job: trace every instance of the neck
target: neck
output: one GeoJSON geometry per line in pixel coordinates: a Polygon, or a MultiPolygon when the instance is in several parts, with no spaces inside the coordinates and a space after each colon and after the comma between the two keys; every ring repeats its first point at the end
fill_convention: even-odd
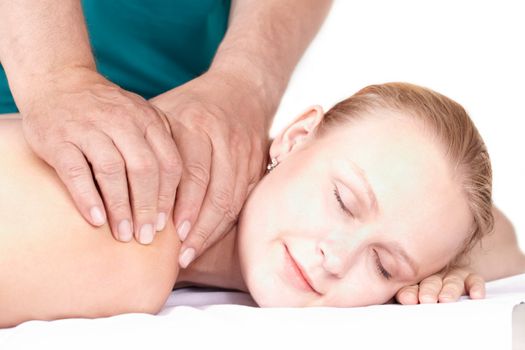
{"type": "Polygon", "coordinates": [[[206,286],[240,290],[248,292],[241,273],[237,247],[236,232],[238,226],[234,226],[221,240],[207,250],[189,266],[185,269],[180,270],[175,286],[175,288],[191,286],[206,286]]]}

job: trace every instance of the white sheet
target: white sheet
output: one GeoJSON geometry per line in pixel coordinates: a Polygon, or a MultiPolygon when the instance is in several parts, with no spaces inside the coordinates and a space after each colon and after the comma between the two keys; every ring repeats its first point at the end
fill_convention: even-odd
{"type": "Polygon", "coordinates": [[[29,321],[14,328],[0,330],[0,349],[101,349],[148,349],[154,346],[161,348],[232,348],[268,349],[278,347],[332,349],[336,348],[383,349],[511,349],[511,317],[513,307],[521,301],[525,301],[525,274],[487,283],[487,299],[475,301],[464,298],[457,303],[407,306],[397,305],[384,305],[356,308],[313,308],[297,309],[281,308],[263,309],[255,307],[249,295],[237,292],[190,288],[174,291],[159,315],[129,314],[91,320],[87,319],[70,319],[47,322],[41,321],[29,321]]]}

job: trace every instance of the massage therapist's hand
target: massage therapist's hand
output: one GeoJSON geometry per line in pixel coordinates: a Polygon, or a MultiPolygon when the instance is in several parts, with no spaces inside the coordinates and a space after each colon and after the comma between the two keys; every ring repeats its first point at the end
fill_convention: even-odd
{"type": "Polygon", "coordinates": [[[399,303],[409,305],[421,303],[453,302],[458,300],[465,293],[469,295],[471,299],[481,299],[485,297],[485,280],[479,275],[466,268],[455,268],[446,273],[438,273],[430,276],[424,279],[417,285],[413,285],[404,287],[399,290],[395,297],[399,303]]]}
{"type": "Polygon", "coordinates": [[[76,205],[86,220],[96,226],[104,225],[107,217],[114,237],[122,241],[128,241],[134,238],[146,244],[152,241],[155,231],[163,228],[174,201],[176,188],[180,177],[180,165],[178,152],[169,131],[169,127],[163,114],[140,96],[122,89],[107,80],[96,72],[86,68],[76,68],[66,71],[55,73],[35,82],[34,93],[23,109],[23,126],[26,139],[33,150],[54,168],[69,191],[76,205]]]}
{"type": "Polygon", "coordinates": [[[185,267],[211,245],[216,242],[232,227],[250,190],[258,181],[264,172],[266,161],[266,150],[268,143],[268,127],[260,116],[261,110],[250,96],[245,84],[236,77],[210,71],[183,85],[154,98],[150,102],[166,113],[175,142],[180,153],[183,167],[181,179],[177,191],[174,212],[174,223],[180,238],[184,242],[181,248],[180,265],[185,267]]]}

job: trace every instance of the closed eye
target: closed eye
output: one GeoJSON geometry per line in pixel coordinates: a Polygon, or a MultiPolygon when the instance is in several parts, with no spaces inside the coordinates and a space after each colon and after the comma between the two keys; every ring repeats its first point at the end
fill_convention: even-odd
{"type": "Polygon", "coordinates": [[[352,212],[347,208],[342,200],[338,189],[336,185],[334,183],[334,188],[333,192],[336,199],[339,204],[340,208],[348,215],[353,218],[354,216],[352,212]]]}
{"type": "Polygon", "coordinates": [[[375,249],[373,250],[375,257],[375,262],[378,273],[384,278],[388,280],[393,276],[386,270],[381,262],[379,255],[375,249]]]}

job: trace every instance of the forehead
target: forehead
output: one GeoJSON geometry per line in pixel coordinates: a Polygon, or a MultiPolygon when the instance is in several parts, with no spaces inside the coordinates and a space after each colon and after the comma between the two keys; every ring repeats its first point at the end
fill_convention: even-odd
{"type": "Polygon", "coordinates": [[[354,167],[360,168],[364,174],[376,196],[379,212],[376,222],[378,228],[388,233],[391,238],[399,241],[416,255],[424,255],[428,259],[442,260],[444,251],[449,255],[460,247],[467,234],[470,223],[469,209],[458,182],[442,147],[429,131],[418,121],[411,117],[387,112],[392,114],[366,117],[349,123],[329,132],[321,139],[318,151],[322,154],[324,159],[330,159],[327,165],[336,176],[343,176],[354,167]]]}
{"type": "Polygon", "coordinates": [[[439,143],[433,138],[433,134],[423,127],[423,123],[412,117],[389,111],[379,111],[375,113],[341,125],[327,133],[326,137],[322,138],[319,149],[320,153],[329,152],[332,160],[349,161],[356,163],[372,176],[377,174],[393,182],[397,181],[399,185],[404,184],[407,178],[412,179],[410,188],[414,188],[416,183],[423,185],[431,183],[435,185],[435,180],[451,180],[452,175],[449,164],[439,143]]]}

